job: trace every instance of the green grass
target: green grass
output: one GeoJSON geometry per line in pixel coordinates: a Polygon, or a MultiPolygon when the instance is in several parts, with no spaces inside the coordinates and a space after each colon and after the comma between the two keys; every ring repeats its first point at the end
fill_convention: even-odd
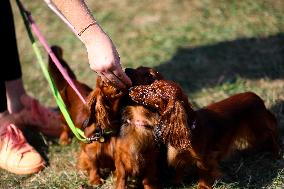
{"type": "MultiPolygon", "coordinates": [[[[263,98],[267,106],[278,118],[280,135],[283,143],[284,125],[284,2],[280,0],[259,0],[255,1],[239,0],[158,0],[154,1],[148,0],[141,1],[125,0],[99,0],[87,2],[99,22],[115,43],[121,56],[122,67],[137,67],[142,65],[154,67],[171,80],[178,82],[186,92],[195,109],[229,96],[235,93],[246,91],[253,91],[263,98]]],[[[75,138],[70,146],[64,147],[58,145],[57,140],[47,138],[37,133],[26,132],[31,141],[47,160],[49,164],[43,171],[35,175],[18,176],[0,170],[0,188],[89,188],[88,180],[84,173],[75,169],[76,157],[79,150],[79,143],[75,138]]],[[[284,188],[284,162],[283,158],[276,160],[265,154],[251,154],[235,157],[223,163],[221,167],[225,174],[221,180],[215,183],[215,188],[284,188]]],[[[95,86],[95,76],[88,66],[87,55],[83,45],[59,19],[51,11],[42,1],[27,1],[25,3],[49,43],[62,46],[64,50],[64,56],[81,81],[85,82],[91,86],[95,86]]],[[[13,2],[15,15],[19,52],[22,63],[25,86],[29,93],[37,98],[44,104],[48,106],[55,106],[55,102],[48,87],[45,79],[37,63],[17,8],[13,2]]],[[[197,179],[187,178],[180,188],[196,188],[197,179]]],[[[112,188],[114,177],[110,177],[102,187],[93,186],[93,188],[112,188]]],[[[46,59],[46,53],[42,51],[46,59]]]]}

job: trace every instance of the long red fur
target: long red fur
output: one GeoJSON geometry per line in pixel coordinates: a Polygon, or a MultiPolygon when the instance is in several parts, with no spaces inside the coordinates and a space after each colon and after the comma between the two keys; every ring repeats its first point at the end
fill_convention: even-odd
{"type": "Polygon", "coordinates": [[[96,87],[90,94],[87,98],[87,102],[90,112],[89,123],[84,130],[86,136],[89,137],[95,136],[97,132],[111,132],[108,134],[103,135],[104,140],[103,142],[97,141],[88,144],[82,143],[78,160],[77,167],[82,170],[86,170],[89,176],[89,184],[102,184],[104,177],[102,169],[108,169],[108,171],[115,171],[114,159],[116,146],[116,137],[119,131],[120,127],[120,107],[126,92],[119,90],[114,87],[103,82],[101,78],[97,77],[96,87]]]}
{"type": "MultiPolygon", "coordinates": [[[[120,134],[121,124],[121,109],[131,103],[126,95],[129,92],[126,90],[122,91],[102,81],[100,77],[98,77],[96,87],[87,98],[88,106],[90,110],[90,123],[85,129],[85,135],[92,138],[98,129],[101,130],[109,131],[113,132],[105,137],[105,142],[95,142],[88,144],[82,144],[77,166],[81,169],[87,170],[89,177],[90,184],[102,184],[103,174],[99,171],[104,168],[107,168],[112,171],[118,168],[116,164],[115,166],[116,158],[120,156],[116,154],[122,154],[118,149],[122,150],[120,141],[122,138],[117,136],[120,134]]],[[[133,85],[140,84],[151,84],[156,79],[161,78],[161,75],[149,68],[140,67],[134,70],[136,74],[133,75],[134,69],[126,69],[126,72],[132,80],[133,85]]],[[[123,116],[128,116],[124,112],[123,116]]],[[[130,133],[127,137],[131,137],[130,133]]],[[[120,166],[118,170],[122,170],[120,166]]]]}
{"type": "MultiPolygon", "coordinates": [[[[146,189],[151,189],[160,188],[158,165],[159,149],[154,136],[154,129],[158,122],[159,118],[157,113],[145,107],[132,102],[131,100],[128,100],[124,107],[122,107],[122,113],[121,117],[122,121],[122,125],[117,139],[115,161],[117,181],[116,182],[116,189],[122,189],[127,188],[127,182],[128,178],[136,178],[138,186],[142,186],[146,189]]],[[[156,80],[163,79],[162,75],[153,69],[144,67],[139,67],[135,69],[127,68],[125,71],[132,81],[133,86],[140,85],[147,85],[152,83],[156,80]]]]}
{"type": "MultiPolygon", "coordinates": [[[[92,184],[102,184],[102,174],[100,169],[107,168],[114,171],[113,151],[115,143],[115,139],[114,137],[120,126],[117,120],[119,120],[118,115],[120,102],[125,93],[102,81],[101,77],[97,77],[96,86],[94,89],[83,83],[77,80],[76,76],[63,58],[63,52],[60,46],[52,46],[52,49],[62,65],[72,79],[79,91],[87,101],[87,105],[83,103],[71,87],[65,80],[55,65],[49,57],[48,69],[56,85],[59,90],[65,104],[76,127],[84,129],[86,137],[92,137],[96,128],[112,130],[110,131],[114,132],[107,136],[106,141],[102,143],[94,142],[89,144],[81,143],[81,146],[77,164],[78,169],[86,170],[89,177],[89,182],[92,184]]],[[[70,144],[72,133],[63,116],[62,117],[62,121],[64,128],[59,140],[61,144],[70,144]]]]}
{"type": "Polygon", "coordinates": [[[148,85],[133,87],[130,93],[131,99],[138,103],[158,110],[161,116],[160,123],[156,130],[156,137],[168,146],[169,164],[177,169],[176,179],[178,183],[182,177],[185,162],[191,164],[195,164],[198,170],[199,176],[198,188],[212,188],[213,182],[222,175],[218,164],[237,150],[250,149],[257,149],[269,151],[275,155],[279,153],[279,147],[277,141],[278,136],[277,131],[277,121],[273,114],[266,108],[262,99],[254,93],[250,92],[246,92],[234,95],[226,99],[209,105],[199,110],[194,110],[190,104],[187,97],[182,90],[179,85],[171,81],[160,80],[148,85]]]}
{"type": "MultiPolygon", "coordinates": [[[[73,121],[76,127],[82,128],[84,121],[88,118],[90,113],[89,108],[85,105],[83,103],[77,95],[72,88],[63,77],[62,75],[49,56],[48,70],[54,82],[57,87],[64,102],[73,121]]],[[[61,47],[57,46],[52,46],[51,48],[54,53],[62,65],[66,70],[68,74],[73,81],[78,90],[82,95],[86,99],[89,94],[92,90],[88,85],[79,81],[76,76],[72,70],[63,58],[63,51],[61,47]]],[[[59,138],[59,143],[63,145],[69,144],[73,135],[62,114],[61,118],[63,126],[63,130],[59,138]]]]}
{"type": "Polygon", "coordinates": [[[128,178],[136,178],[138,185],[143,185],[143,188],[149,189],[160,188],[160,185],[158,177],[158,163],[159,149],[154,137],[154,128],[158,121],[158,114],[140,105],[129,105],[124,108],[122,115],[122,126],[117,141],[116,150],[115,165],[117,170],[116,173],[117,178],[116,185],[116,189],[122,189],[127,188],[127,182],[128,178]]]}

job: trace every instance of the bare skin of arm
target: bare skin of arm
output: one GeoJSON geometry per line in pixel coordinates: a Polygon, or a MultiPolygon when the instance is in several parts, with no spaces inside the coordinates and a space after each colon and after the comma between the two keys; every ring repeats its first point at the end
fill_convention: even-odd
{"type": "Polygon", "coordinates": [[[131,86],[131,81],[123,71],[121,67],[119,55],[114,44],[108,35],[104,32],[102,28],[95,19],[86,4],[83,0],[50,0],[52,1],[44,0],[48,3],[50,3],[55,6],[61,16],[65,18],[70,24],[73,28],[73,32],[76,32],[77,37],[83,42],[87,50],[90,66],[91,69],[98,73],[102,78],[106,82],[110,82],[115,86],[119,88],[125,88],[131,86]],[[81,35],[79,36],[79,32],[81,35]]]}

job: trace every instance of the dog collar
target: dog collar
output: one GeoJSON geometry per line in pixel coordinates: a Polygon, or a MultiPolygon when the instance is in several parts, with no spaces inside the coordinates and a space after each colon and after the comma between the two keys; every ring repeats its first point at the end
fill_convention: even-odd
{"type": "Polygon", "coordinates": [[[87,139],[89,143],[96,141],[102,143],[104,143],[106,138],[113,133],[115,133],[111,130],[105,130],[100,128],[96,128],[95,133],[92,137],[88,137],[87,139]]]}

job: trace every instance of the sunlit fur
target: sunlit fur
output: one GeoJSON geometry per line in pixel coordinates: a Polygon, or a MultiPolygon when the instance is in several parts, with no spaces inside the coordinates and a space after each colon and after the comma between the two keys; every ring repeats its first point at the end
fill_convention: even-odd
{"type": "MultiPolygon", "coordinates": [[[[81,144],[81,151],[78,160],[78,168],[83,170],[87,170],[89,177],[89,182],[92,184],[101,184],[102,182],[103,176],[100,169],[107,168],[112,171],[116,170],[114,165],[117,139],[117,135],[119,134],[121,125],[121,109],[127,105],[129,105],[129,100],[126,95],[129,92],[126,90],[120,90],[102,81],[101,77],[97,77],[96,87],[90,94],[87,98],[87,103],[90,110],[89,124],[87,126],[84,130],[87,137],[93,136],[95,132],[98,128],[112,132],[111,134],[107,135],[105,141],[102,143],[98,142],[94,142],[89,144],[81,144]]],[[[132,80],[133,85],[144,84],[150,84],[156,79],[160,79],[161,75],[152,69],[140,67],[136,69],[126,69],[126,72],[132,80]],[[132,76],[135,71],[135,80],[132,76]]]]}
{"type": "Polygon", "coordinates": [[[196,166],[199,174],[199,188],[212,188],[213,182],[222,175],[219,168],[219,162],[230,156],[233,152],[239,149],[252,149],[267,150],[277,155],[279,151],[277,140],[277,123],[273,114],[266,108],[262,99],[254,93],[248,92],[237,94],[221,101],[212,104],[198,110],[193,110],[186,97],[179,86],[173,82],[160,80],[148,85],[134,87],[130,93],[131,98],[138,103],[159,110],[161,117],[160,123],[156,130],[156,136],[169,148],[169,164],[177,169],[176,182],[180,182],[181,177],[184,167],[184,163],[193,164],[196,166]]]}
{"type": "Polygon", "coordinates": [[[127,179],[131,177],[137,179],[138,186],[142,184],[144,188],[148,189],[159,188],[158,173],[158,166],[157,168],[159,151],[157,144],[155,140],[153,131],[155,126],[158,122],[158,114],[151,111],[142,106],[133,105],[125,107],[122,116],[123,122],[117,142],[116,149],[116,157],[115,163],[117,171],[116,173],[117,177],[116,186],[117,189],[122,189],[127,188],[127,179]]]}
{"type": "Polygon", "coordinates": [[[118,134],[120,127],[120,112],[121,104],[126,93],[126,91],[119,90],[112,86],[102,81],[101,77],[97,77],[96,87],[90,94],[87,98],[87,103],[90,110],[90,114],[89,121],[84,130],[85,136],[90,137],[94,136],[97,129],[98,129],[110,132],[110,133],[104,136],[104,142],[95,141],[88,144],[82,143],[80,153],[78,159],[77,167],[82,170],[86,170],[89,176],[89,180],[90,184],[102,184],[103,180],[103,176],[102,169],[108,169],[108,171],[115,171],[114,158],[117,132],[118,134]]]}
{"type": "MultiPolygon", "coordinates": [[[[147,108],[137,104],[128,99],[122,110],[122,126],[117,141],[115,163],[117,171],[116,172],[117,177],[116,188],[119,189],[127,188],[127,179],[130,177],[137,180],[137,185],[147,189],[156,188],[160,188],[160,183],[158,179],[158,164],[157,159],[160,152],[154,137],[153,129],[158,122],[158,114],[147,108]]],[[[135,69],[127,68],[125,71],[131,80],[133,85],[133,86],[144,85],[148,85],[157,80],[163,79],[163,76],[158,72],[151,68],[145,67],[139,67],[135,69]]]]}

